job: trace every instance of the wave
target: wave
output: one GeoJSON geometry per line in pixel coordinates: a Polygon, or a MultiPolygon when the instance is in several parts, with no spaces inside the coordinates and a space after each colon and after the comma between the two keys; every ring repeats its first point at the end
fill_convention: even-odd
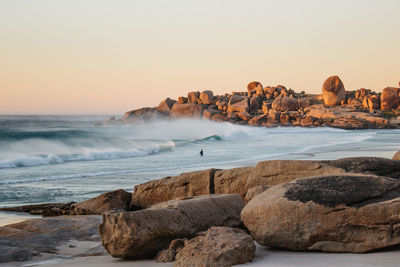
{"type": "Polygon", "coordinates": [[[93,151],[89,150],[85,153],[80,154],[76,153],[72,154],[51,154],[30,156],[28,155],[22,155],[13,159],[9,160],[0,160],[0,169],[9,168],[28,167],[42,165],[46,165],[63,163],[77,161],[82,161],[105,160],[126,158],[146,156],[165,151],[170,150],[176,145],[171,141],[163,144],[154,145],[143,148],[132,149],[128,150],[123,150],[113,149],[102,151],[93,151]]]}

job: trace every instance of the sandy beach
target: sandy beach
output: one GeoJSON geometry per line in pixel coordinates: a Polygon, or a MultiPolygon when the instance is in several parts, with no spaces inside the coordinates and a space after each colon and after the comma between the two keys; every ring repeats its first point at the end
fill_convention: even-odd
{"type": "MultiPolygon", "coordinates": [[[[381,266],[390,267],[395,267],[399,266],[400,258],[400,249],[395,249],[382,252],[369,253],[365,254],[333,253],[303,252],[297,252],[278,250],[273,250],[256,244],[256,253],[253,262],[236,266],[246,266],[259,267],[263,266],[272,267],[291,267],[295,266],[308,267],[334,267],[338,266],[347,267],[358,267],[356,266],[373,267],[381,266]]],[[[46,254],[27,262],[19,263],[8,263],[7,266],[44,266],[75,267],[81,266],[90,267],[123,267],[127,266],[136,267],[162,267],[173,266],[173,263],[159,263],[149,260],[133,261],[117,259],[110,256],[93,256],[68,258],[68,250],[60,250],[61,255],[57,256],[46,254]]],[[[81,244],[87,246],[90,244],[81,244]]]]}

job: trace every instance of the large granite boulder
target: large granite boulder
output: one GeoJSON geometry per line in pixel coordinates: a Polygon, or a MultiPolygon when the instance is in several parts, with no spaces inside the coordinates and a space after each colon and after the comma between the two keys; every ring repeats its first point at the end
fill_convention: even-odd
{"type": "Polygon", "coordinates": [[[208,105],[212,104],[213,98],[214,96],[212,91],[210,90],[205,90],[207,91],[203,91],[200,95],[199,98],[201,103],[204,104],[208,105]]]}
{"type": "Polygon", "coordinates": [[[189,92],[188,95],[188,103],[192,103],[194,104],[198,102],[199,101],[197,101],[200,95],[200,92],[198,91],[192,91],[194,92],[189,92]]]}
{"type": "Polygon", "coordinates": [[[360,253],[400,244],[400,180],[385,177],[353,174],[354,175],[334,175],[300,179],[287,183],[274,186],[253,198],[242,211],[241,216],[243,222],[257,242],[263,245],[284,248],[292,250],[318,250],[328,252],[345,252],[360,253]]]}
{"type": "Polygon", "coordinates": [[[384,89],[383,90],[381,96],[380,103],[381,101],[381,109],[383,110],[387,110],[394,109],[398,108],[399,104],[399,94],[400,88],[388,87],[384,89]]]}
{"type": "Polygon", "coordinates": [[[298,110],[299,106],[298,105],[298,101],[296,98],[286,97],[279,97],[275,99],[272,104],[272,109],[283,112],[286,111],[294,111],[298,110]]]}
{"type": "Polygon", "coordinates": [[[263,95],[264,91],[263,92],[263,87],[261,83],[257,81],[252,81],[254,82],[250,82],[247,86],[248,95],[251,96],[252,94],[263,95]]]}
{"type": "Polygon", "coordinates": [[[160,103],[158,107],[158,111],[167,115],[169,115],[171,110],[173,106],[177,101],[175,100],[169,99],[171,98],[167,98],[161,102],[160,103]]]}
{"type": "MultiPolygon", "coordinates": [[[[61,216],[59,217],[53,217],[27,220],[19,223],[7,225],[0,228],[0,262],[5,262],[18,260],[19,261],[29,260],[33,256],[42,253],[57,253],[57,249],[60,245],[65,244],[71,240],[86,241],[94,241],[97,248],[96,253],[99,255],[105,254],[103,248],[99,247],[100,243],[100,237],[97,228],[101,221],[101,216],[61,216]]],[[[89,246],[80,250],[78,254],[95,253],[89,246]]]]}
{"type": "Polygon", "coordinates": [[[175,103],[172,108],[170,114],[171,117],[180,118],[201,118],[204,110],[205,108],[203,105],[199,104],[191,103],[183,104],[175,103]]]}
{"type": "Polygon", "coordinates": [[[232,96],[229,101],[227,111],[230,112],[248,112],[249,110],[249,98],[245,97],[246,96],[233,95],[232,96]]]}
{"type": "Polygon", "coordinates": [[[328,78],[327,78],[324,83],[322,87],[322,92],[323,98],[325,105],[336,105],[340,104],[342,100],[345,100],[346,95],[344,86],[342,82],[338,76],[332,76],[328,78]]]}
{"type": "Polygon", "coordinates": [[[156,255],[158,251],[165,247],[173,240],[179,238],[190,238],[195,236],[198,232],[206,230],[212,226],[240,227],[241,223],[240,218],[240,213],[244,205],[243,201],[239,195],[209,195],[207,196],[191,197],[173,200],[155,205],[148,209],[133,212],[107,213],[103,214],[103,223],[99,226],[99,230],[102,240],[103,245],[107,251],[114,257],[139,259],[140,258],[152,258],[156,255]]]}
{"type": "Polygon", "coordinates": [[[220,267],[230,266],[238,264],[243,264],[253,260],[256,248],[252,238],[246,233],[243,230],[225,227],[211,227],[210,229],[196,237],[188,241],[186,241],[184,247],[176,254],[174,266],[178,267],[197,266],[222,266],[220,267]]]}
{"type": "Polygon", "coordinates": [[[132,194],[122,189],[121,189],[110,192],[106,192],[94,198],[78,203],[71,205],[70,212],[71,215],[88,215],[101,214],[107,211],[123,211],[128,210],[132,198],[132,194]]]}
{"type": "Polygon", "coordinates": [[[185,173],[172,177],[167,177],[157,180],[150,181],[146,183],[135,186],[132,196],[131,209],[136,209],[139,207],[149,207],[157,203],[163,202],[177,198],[212,194],[214,193],[213,182],[213,177],[216,170],[214,169],[207,170],[185,173]]]}

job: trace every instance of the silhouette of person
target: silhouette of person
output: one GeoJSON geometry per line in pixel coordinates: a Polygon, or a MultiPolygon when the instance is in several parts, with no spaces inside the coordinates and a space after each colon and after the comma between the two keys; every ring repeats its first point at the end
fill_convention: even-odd
{"type": "Polygon", "coordinates": [[[203,154],[203,149],[201,149],[200,151],[200,155],[202,158],[203,154]]]}

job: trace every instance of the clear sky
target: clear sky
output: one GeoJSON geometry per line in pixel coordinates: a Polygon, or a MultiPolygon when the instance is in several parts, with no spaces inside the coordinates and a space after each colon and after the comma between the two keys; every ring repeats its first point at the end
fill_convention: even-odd
{"type": "Polygon", "coordinates": [[[400,79],[400,0],[282,0],[244,1],[226,0],[176,1],[172,0],[156,1],[50,0],[0,0],[0,114],[70,114],[89,113],[116,114],[144,106],[154,106],[168,96],[175,98],[192,90],[212,90],[217,93],[245,90],[247,83],[253,80],[259,80],[264,86],[282,84],[297,91],[320,92],[322,83],[328,76],[339,75],[348,91],[363,87],[380,91],[387,86],[397,86],[400,79]]]}

